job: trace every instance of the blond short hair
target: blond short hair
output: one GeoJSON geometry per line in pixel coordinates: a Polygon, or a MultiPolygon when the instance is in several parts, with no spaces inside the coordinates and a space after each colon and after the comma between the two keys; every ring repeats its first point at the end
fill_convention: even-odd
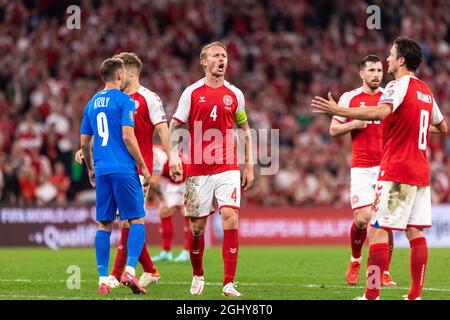
{"type": "Polygon", "coordinates": [[[218,46],[222,47],[226,52],[227,50],[227,49],[225,45],[221,42],[219,41],[215,41],[210,43],[203,46],[203,47],[200,53],[200,61],[202,61],[206,56],[207,50],[212,47],[214,46],[218,46]]]}
{"type": "Polygon", "coordinates": [[[138,72],[140,72],[142,67],[142,62],[136,54],[132,52],[122,52],[114,56],[114,58],[119,58],[123,60],[125,66],[132,66],[137,68],[138,70],[138,72]]]}

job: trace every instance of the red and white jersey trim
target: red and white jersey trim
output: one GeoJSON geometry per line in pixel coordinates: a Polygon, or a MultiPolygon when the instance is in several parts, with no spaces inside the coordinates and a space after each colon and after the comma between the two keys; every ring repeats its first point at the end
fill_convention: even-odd
{"type": "MultiPolygon", "coordinates": [[[[149,117],[150,122],[155,126],[162,123],[167,122],[167,117],[163,107],[162,101],[158,95],[150,90],[142,86],[141,85],[137,92],[142,96],[143,96],[147,104],[148,111],[149,117]]],[[[136,109],[140,108],[138,105],[136,109]]]]}
{"type": "Polygon", "coordinates": [[[205,83],[204,84],[204,79],[202,79],[187,87],[183,92],[179,100],[178,106],[173,118],[183,123],[187,123],[189,118],[191,106],[191,98],[192,92],[198,88],[202,87],[205,83]]]}
{"type": "MultiPolygon", "coordinates": [[[[342,94],[338,102],[338,107],[349,108],[350,106],[350,102],[353,98],[362,93],[362,87],[361,87],[354,90],[346,92],[342,94]]],[[[347,122],[347,118],[345,117],[335,115],[333,118],[341,123],[343,123],[347,122]]]]}
{"type": "MultiPolygon", "coordinates": [[[[402,103],[407,93],[408,89],[411,79],[421,80],[415,77],[409,75],[405,75],[399,79],[391,81],[386,87],[386,89],[383,95],[378,104],[391,104],[394,113],[402,103]]],[[[431,125],[436,125],[442,122],[444,118],[433,96],[429,97],[420,96],[421,99],[431,99],[433,104],[431,120],[431,125]]],[[[422,93],[418,93],[419,96],[422,93]]]]}

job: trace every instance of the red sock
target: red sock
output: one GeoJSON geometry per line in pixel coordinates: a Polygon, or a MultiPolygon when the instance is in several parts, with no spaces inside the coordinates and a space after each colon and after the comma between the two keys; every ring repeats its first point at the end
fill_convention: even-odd
{"type": "Polygon", "coordinates": [[[193,232],[189,232],[189,238],[190,242],[189,246],[190,248],[190,252],[189,250],[190,256],[191,264],[193,268],[193,275],[199,276],[203,276],[204,274],[203,266],[202,265],[202,261],[204,249],[204,237],[203,233],[200,237],[194,237],[192,233],[193,232]]]}
{"type": "Polygon", "coordinates": [[[362,247],[367,236],[367,228],[362,229],[358,229],[355,224],[356,223],[353,223],[351,229],[350,235],[351,241],[352,257],[356,259],[360,258],[361,257],[361,253],[362,247]]]}
{"type": "Polygon", "coordinates": [[[425,237],[421,237],[410,241],[411,251],[410,261],[411,283],[411,288],[408,294],[408,299],[414,299],[418,297],[421,297],[426,268],[428,256],[428,252],[427,245],[425,237]]]}
{"type": "Polygon", "coordinates": [[[163,250],[168,251],[172,250],[171,249],[172,241],[174,233],[173,221],[172,216],[168,216],[170,217],[161,218],[161,228],[162,246],[163,250]]]}
{"type": "Polygon", "coordinates": [[[112,274],[119,282],[124,269],[127,259],[127,244],[128,240],[129,228],[123,228],[120,230],[121,234],[120,238],[118,242],[118,247],[116,256],[113,269],[111,274],[112,274]]]}
{"type": "Polygon", "coordinates": [[[239,243],[238,238],[238,229],[233,229],[231,230],[224,230],[224,234],[222,246],[222,254],[224,265],[224,279],[223,286],[230,282],[233,282],[235,275],[237,266],[238,254],[239,243]]]}
{"type": "Polygon", "coordinates": [[[393,251],[394,249],[393,233],[391,230],[389,233],[389,260],[388,264],[387,271],[389,271],[392,258],[393,251]]]}
{"type": "Polygon", "coordinates": [[[190,251],[189,250],[189,233],[191,233],[190,230],[190,221],[189,217],[185,217],[184,220],[184,250],[190,251]]]}
{"type": "Polygon", "coordinates": [[[143,271],[148,273],[152,273],[156,272],[156,269],[150,256],[147,247],[145,243],[144,244],[141,254],[139,258],[139,262],[142,266],[143,267],[143,271]]]}
{"type": "Polygon", "coordinates": [[[369,251],[367,275],[367,283],[365,295],[367,299],[372,300],[380,295],[381,281],[381,277],[384,271],[386,271],[389,259],[389,247],[388,243],[378,243],[370,246],[369,251]]]}

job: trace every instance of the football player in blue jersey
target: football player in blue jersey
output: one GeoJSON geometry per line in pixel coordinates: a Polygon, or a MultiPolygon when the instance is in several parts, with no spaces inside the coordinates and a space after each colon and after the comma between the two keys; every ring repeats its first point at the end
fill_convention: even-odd
{"type": "Polygon", "coordinates": [[[140,151],[134,132],[135,102],[128,95],[122,92],[126,85],[127,77],[123,61],[118,58],[108,58],[101,64],[101,74],[105,84],[104,89],[96,93],[85,107],[80,131],[81,135],[81,147],[88,170],[91,185],[96,188],[96,219],[98,223],[98,228],[95,238],[95,247],[99,279],[98,294],[107,294],[111,292],[107,281],[110,249],[110,236],[118,208],[121,221],[128,220],[130,224],[128,243],[128,254],[125,272],[120,280],[123,284],[130,287],[133,293],[138,293],[146,294],[146,290],[139,284],[139,280],[135,275],[135,268],[144,244],[145,237],[144,218],[145,214],[143,193],[136,166],[139,165],[145,180],[144,187],[149,185],[151,176],[140,151]]]}

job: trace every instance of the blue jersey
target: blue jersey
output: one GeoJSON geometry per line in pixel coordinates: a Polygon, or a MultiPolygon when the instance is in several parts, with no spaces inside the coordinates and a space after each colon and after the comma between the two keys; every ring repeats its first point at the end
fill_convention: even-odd
{"type": "Polygon", "coordinates": [[[93,151],[94,167],[96,176],[104,175],[114,173],[137,173],[137,167],[134,159],[127,149],[122,136],[122,126],[129,126],[134,127],[135,103],[131,97],[117,89],[99,91],[87,104],[84,110],[80,133],[94,136],[93,151]]]}

